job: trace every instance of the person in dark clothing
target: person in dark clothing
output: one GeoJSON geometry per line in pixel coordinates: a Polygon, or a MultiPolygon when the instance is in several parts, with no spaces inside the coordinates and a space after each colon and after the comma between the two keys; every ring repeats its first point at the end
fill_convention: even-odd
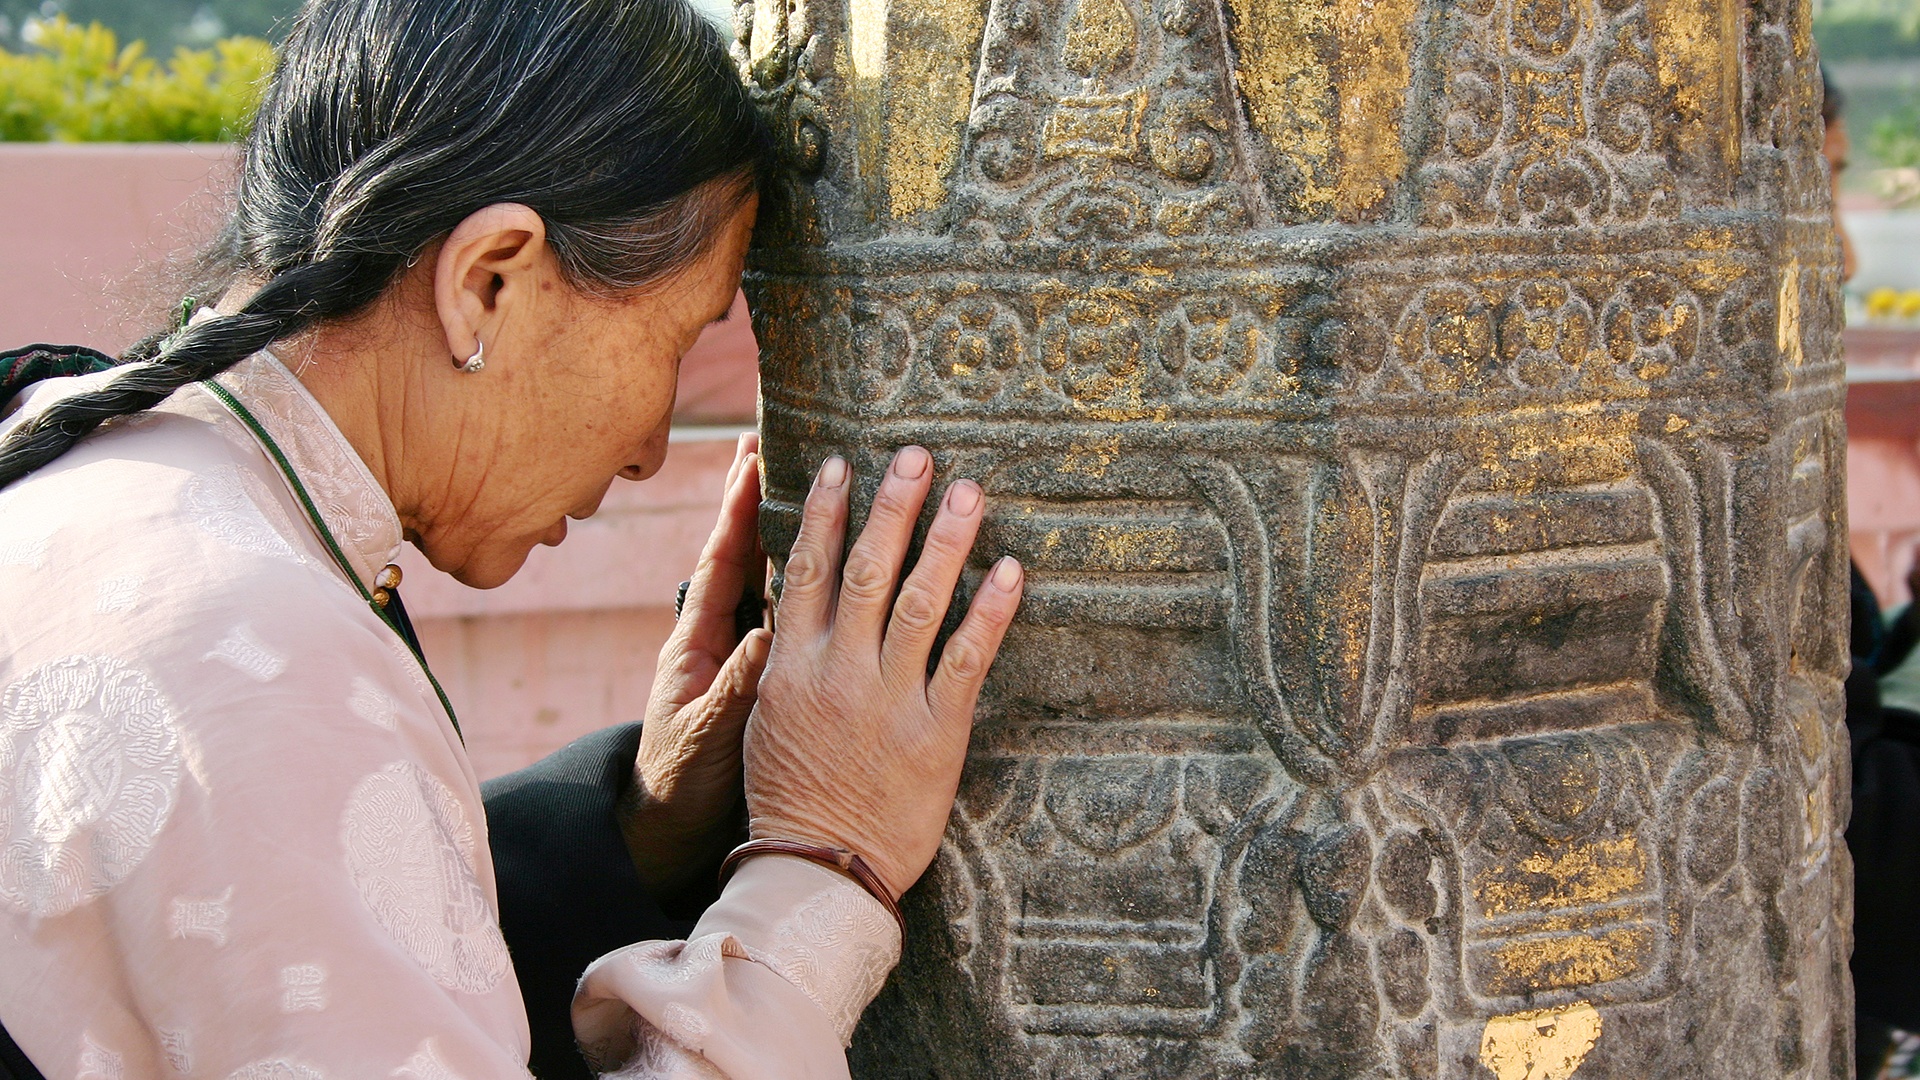
{"type": "MultiPolygon", "coordinates": [[[[1890,623],[1884,622],[1875,596],[1855,566],[1850,641],[1854,667],[1847,680],[1847,717],[1853,769],[1853,812],[1845,835],[1854,864],[1854,952],[1851,965],[1855,983],[1857,1076],[1870,1079],[1881,1072],[1896,1030],[1920,1033],[1920,887],[1920,750],[1920,715],[1900,685],[1893,688],[1893,700],[1883,699],[1881,680],[1909,673],[1920,637],[1920,604],[1910,604],[1890,623]]],[[[1920,597],[1919,566],[1908,577],[1909,588],[1920,597]]]]}
{"type": "MultiPolygon", "coordinates": [[[[1920,664],[1911,664],[1920,634],[1920,604],[1910,604],[1889,623],[1857,564],[1851,569],[1850,673],[1846,682],[1846,713],[1852,761],[1852,815],[1845,835],[1854,864],[1854,949],[1851,966],[1855,984],[1857,1076],[1867,1080],[1882,1072],[1896,1031],[1920,1032],[1920,907],[1920,692],[1920,664]]],[[[1852,275],[1854,260],[1851,242],[1837,214],[1839,178],[1846,167],[1849,143],[1842,113],[1844,98],[1823,72],[1825,137],[1823,148],[1831,170],[1836,236],[1841,248],[1843,279],[1852,275]]],[[[1910,594],[1920,598],[1919,565],[1907,577],[1910,594]]]]}

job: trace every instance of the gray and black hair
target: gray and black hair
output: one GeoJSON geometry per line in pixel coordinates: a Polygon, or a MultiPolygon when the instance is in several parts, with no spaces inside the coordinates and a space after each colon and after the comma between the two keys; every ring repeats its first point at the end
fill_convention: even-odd
{"type": "Polygon", "coordinates": [[[183,385],[210,378],[264,347],[323,322],[354,316],[378,299],[419,255],[469,214],[492,203],[521,202],[540,214],[557,261],[574,286],[597,294],[618,295],[642,288],[698,261],[760,185],[770,157],[768,137],[732,66],[719,31],[684,0],[309,0],[293,27],[245,144],[232,216],[204,259],[206,286],[216,290],[241,279],[263,283],[240,310],[149,338],[122,358],[130,362],[101,389],[67,397],[19,426],[0,445],[0,488],[50,462],[107,419],[151,408],[183,385]]]}

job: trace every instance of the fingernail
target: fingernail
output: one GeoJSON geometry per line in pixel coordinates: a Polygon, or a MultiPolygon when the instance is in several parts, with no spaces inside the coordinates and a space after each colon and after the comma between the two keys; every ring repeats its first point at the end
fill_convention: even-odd
{"type": "Polygon", "coordinates": [[[995,587],[1005,592],[1013,592],[1018,589],[1021,576],[1021,566],[1012,556],[1005,556],[998,561],[991,573],[991,580],[995,587]]]}
{"type": "Polygon", "coordinates": [[[947,504],[950,510],[961,515],[971,515],[981,504],[981,490],[971,480],[961,480],[949,487],[947,494],[947,504]]]}
{"type": "Polygon", "coordinates": [[[824,488],[836,488],[840,486],[846,481],[848,470],[845,460],[836,455],[828,458],[823,464],[818,475],[818,485],[824,488]]]}
{"type": "Polygon", "coordinates": [[[902,479],[917,479],[925,473],[930,462],[930,456],[924,449],[917,446],[909,446],[902,449],[897,453],[893,463],[893,472],[902,479]]]}

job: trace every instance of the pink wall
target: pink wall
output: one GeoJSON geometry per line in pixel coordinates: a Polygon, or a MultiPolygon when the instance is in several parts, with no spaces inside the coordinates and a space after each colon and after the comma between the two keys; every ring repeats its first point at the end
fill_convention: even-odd
{"type": "MultiPolygon", "coordinates": [[[[663,471],[642,485],[618,482],[593,520],[576,524],[563,548],[538,548],[524,571],[504,588],[485,592],[469,589],[434,571],[410,548],[403,559],[408,605],[435,669],[459,713],[476,769],[484,777],[517,768],[585,732],[642,715],[660,645],[671,628],[674,586],[690,573],[713,519],[737,432],[752,427],[757,383],[756,349],[741,298],[732,317],[709,330],[683,362],[674,436],[663,471]]],[[[232,174],[232,150],[225,146],[0,144],[0,349],[38,341],[83,343],[115,352],[166,320],[179,288],[168,280],[168,262],[189,257],[216,230],[232,174]]]]}
{"type": "Polygon", "coordinates": [[[161,323],[178,294],[169,281],[168,257],[189,258],[218,226],[221,193],[232,183],[233,149],[218,144],[0,144],[0,238],[4,238],[4,258],[0,258],[0,341],[8,347],[39,341],[82,343],[116,352],[161,323]]]}
{"type": "Polygon", "coordinates": [[[1859,328],[1846,331],[1849,372],[1847,416],[1849,430],[1848,463],[1849,526],[1854,557],[1884,605],[1904,604],[1911,598],[1904,579],[1915,560],[1915,547],[1920,544],[1920,331],[1859,328]]]}

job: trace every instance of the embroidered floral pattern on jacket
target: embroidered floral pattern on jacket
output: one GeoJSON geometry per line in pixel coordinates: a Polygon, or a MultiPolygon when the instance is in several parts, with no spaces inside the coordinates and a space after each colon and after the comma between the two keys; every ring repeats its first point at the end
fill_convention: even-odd
{"type": "Polygon", "coordinates": [[[483,993],[498,984],[510,967],[508,954],[495,913],[476,875],[476,833],[456,796],[446,785],[413,762],[398,760],[360,782],[351,794],[341,821],[341,839],[348,869],[360,894],[383,928],[444,987],[469,993],[483,993]]]}
{"type": "Polygon", "coordinates": [[[242,475],[238,467],[227,465],[195,475],[185,490],[185,504],[202,529],[232,547],[248,553],[294,561],[303,561],[301,555],[269,522],[257,503],[245,489],[242,475]]]}
{"type": "Polygon", "coordinates": [[[282,994],[281,1011],[288,1014],[305,1011],[323,1011],[328,1003],[327,978],[325,969],[317,964],[297,964],[283,967],[280,972],[280,981],[282,994]]]}
{"type": "Polygon", "coordinates": [[[205,659],[222,662],[257,682],[266,683],[276,679],[286,668],[288,661],[287,657],[269,648],[248,625],[237,625],[207,653],[205,659]]]}
{"type": "Polygon", "coordinates": [[[827,889],[815,894],[775,927],[772,946],[753,950],[753,956],[799,988],[826,1013],[844,1045],[848,1041],[861,1014],[900,958],[890,916],[865,894],[845,889],[827,889]]]}
{"type": "Polygon", "coordinates": [[[124,1056],[97,1043],[90,1034],[83,1034],[80,1051],[76,1065],[76,1080],[124,1080],[124,1056]]]}
{"type": "Polygon", "coordinates": [[[155,1030],[162,1053],[170,1069],[175,1073],[182,1076],[190,1076],[193,1071],[193,1062],[190,1035],[183,1029],[169,1029],[163,1028],[155,1030]]]}
{"type": "Polygon", "coordinates": [[[40,507],[20,507],[21,495],[16,491],[0,495],[0,566],[17,566],[32,569],[38,568],[44,560],[53,534],[58,531],[59,518],[40,507]]]}
{"type": "Polygon", "coordinates": [[[355,676],[347,703],[348,710],[359,718],[388,731],[397,731],[399,704],[377,684],[364,676],[355,676]]]}
{"type": "Polygon", "coordinates": [[[100,580],[96,590],[95,611],[100,614],[122,614],[134,609],[142,599],[142,578],[134,575],[123,575],[100,580]]]}
{"type": "Polygon", "coordinates": [[[230,885],[221,895],[213,897],[177,897],[172,900],[169,921],[170,935],[177,939],[197,938],[209,941],[218,946],[225,946],[228,940],[227,929],[231,915],[230,904],[234,890],[230,885]]]}
{"type": "Polygon", "coordinates": [[[428,1038],[422,1042],[414,1054],[391,1074],[395,1077],[405,1077],[414,1080],[462,1080],[440,1057],[434,1038],[428,1038]]]}
{"type": "Polygon", "coordinates": [[[180,745],[171,706],[145,674],[113,658],[77,656],[44,663],[8,686],[0,703],[0,861],[0,902],[40,917],[60,915],[105,892],[132,871],[151,848],[173,808],[181,768],[180,745]]]}

